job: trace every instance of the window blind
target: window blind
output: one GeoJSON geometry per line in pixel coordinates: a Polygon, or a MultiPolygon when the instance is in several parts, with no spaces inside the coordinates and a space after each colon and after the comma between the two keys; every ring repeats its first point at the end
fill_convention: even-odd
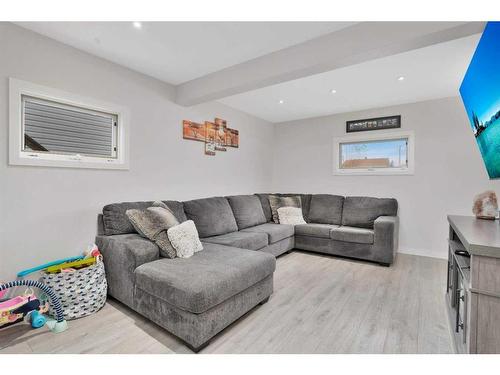
{"type": "Polygon", "coordinates": [[[116,157],[116,131],[117,115],[96,111],[37,98],[23,96],[24,142],[24,148],[36,151],[55,153],[76,154],[98,157],[116,157]]]}

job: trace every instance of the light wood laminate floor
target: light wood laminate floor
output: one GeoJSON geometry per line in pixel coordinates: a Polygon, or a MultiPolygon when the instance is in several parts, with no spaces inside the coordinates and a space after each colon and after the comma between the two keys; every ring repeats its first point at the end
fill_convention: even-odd
{"type": "MultiPolygon", "coordinates": [[[[368,263],[297,251],[278,258],[274,282],[275,290],[268,303],[257,307],[215,337],[203,353],[452,353],[450,333],[446,317],[444,298],[446,275],[446,261],[433,258],[399,254],[394,265],[388,268],[368,263]]],[[[192,353],[183,343],[160,327],[150,322],[115,300],[110,300],[96,315],[69,322],[69,329],[64,333],[52,334],[45,328],[33,330],[26,324],[16,325],[0,331],[0,353],[192,353]]]]}

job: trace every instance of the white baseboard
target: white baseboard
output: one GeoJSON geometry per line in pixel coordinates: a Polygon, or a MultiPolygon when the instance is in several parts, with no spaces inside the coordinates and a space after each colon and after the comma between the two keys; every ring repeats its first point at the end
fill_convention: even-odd
{"type": "Polygon", "coordinates": [[[428,249],[418,249],[402,248],[398,248],[398,253],[413,255],[430,257],[434,258],[443,259],[447,259],[447,255],[446,254],[438,253],[432,251],[428,249]]]}

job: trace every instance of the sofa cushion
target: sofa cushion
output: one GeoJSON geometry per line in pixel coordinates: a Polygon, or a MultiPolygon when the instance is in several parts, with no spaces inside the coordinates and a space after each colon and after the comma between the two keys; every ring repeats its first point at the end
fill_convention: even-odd
{"type": "Polygon", "coordinates": [[[282,207],[292,207],[301,208],[301,201],[300,196],[292,196],[288,197],[276,195],[269,195],[269,201],[272,213],[272,219],[274,223],[279,223],[279,218],[277,210],[282,207]]]}
{"type": "Polygon", "coordinates": [[[302,215],[307,223],[309,220],[308,216],[310,208],[311,201],[312,195],[310,194],[304,194],[284,193],[279,193],[278,196],[285,197],[290,197],[299,196],[301,200],[302,215]]]}
{"type": "Polygon", "coordinates": [[[103,216],[104,230],[106,235],[113,235],[133,233],[137,233],[133,225],[130,221],[126,214],[126,211],[131,209],[144,210],[152,206],[153,202],[149,201],[147,202],[126,202],[109,204],[103,207],[103,216]]]}
{"type": "Polygon", "coordinates": [[[176,201],[169,200],[165,201],[161,201],[168,206],[168,207],[173,213],[179,222],[180,223],[184,222],[188,220],[184,211],[184,207],[182,202],[176,201]]]}
{"type": "Polygon", "coordinates": [[[272,213],[269,201],[269,193],[258,193],[256,194],[255,194],[259,199],[261,203],[266,220],[266,222],[268,222],[272,221],[272,213]]]}
{"type": "Polygon", "coordinates": [[[340,227],[337,225],[326,224],[312,223],[297,225],[295,227],[295,234],[297,235],[317,237],[326,238],[330,238],[330,234],[331,230],[340,227]]]}
{"type": "Polygon", "coordinates": [[[168,229],[167,234],[172,246],[175,250],[178,257],[185,258],[189,258],[195,253],[203,250],[195,224],[192,220],[188,220],[180,224],[172,227],[168,229]]]}
{"type": "Polygon", "coordinates": [[[239,231],[211,237],[203,238],[203,242],[214,243],[229,246],[246,249],[253,250],[258,250],[268,245],[268,237],[265,233],[249,232],[243,231],[239,231]]]}
{"type": "Polygon", "coordinates": [[[293,225],[286,225],[271,223],[267,223],[245,229],[240,232],[248,232],[263,233],[267,235],[269,243],[271,244],[292,236],[294,235],[294,229],[293,225]]]}
{"type": "Polygon", "coordinates": [[[199,234],[201,238],[219,235],[237,231],[238,229],[237,224],[230,206],[227,199],[222,197],[211,197],[213,198],[198,199],[184,202],[184,210],[188,219],[193,220],[197,228],[199,234]]]}
{"type": "Polygon", "coordinates": [[[158,207],[148,207],[146,210],[130,209],[125,212],[127,216],[137,232],[142,236],[157,244],[160,249],[160,254],[165,257],[170,258],[176,258],[176,252],[169,239],[166,231],[173,226],[178,225],[179,223],[173,214],[168,208],[158,207]]]}
{"type": "MultiPolygon", "coordinates": [[[[109,204],[103,207],[103,217],[104,235],[116,235],[121,234],[136,233],[136,231],[126,215],[126,210],[133,209],[144,210],[153,205],[153,201],[146,201],[142,202],[126,202],[109,204]]],[[[173,201],[163,201],[172,211],[180,223],[187,220],[183,210],[183,205],[181,202],[173,201]]]]}
{"type": "Polygon", "coordinates": [[[361,228],[345,226],[341,226],[330,231],[330,239],[346,242],[358,243],[367,244],[373,244],[374,240],[374,231],[370,229],[361,228]]]}
{"type": "Polygon", "coordinates": [[[139,266],[135,271],[137,288],[180,309],[194,313],[202,313],[252,286],[273,273],[275,269],[275,258],[270,254],[251,251],[213,244],[205,243],[204,250],[187,259],[178,258],[170,259],[165,258],[139,266]]]}
{"type": "Polygon", "coordinates": [[[281,207],[277,209],[280,224],[287,224],[291,225],[306,224],[306,223],[303,217],[302,209],[294,207],[281,207]]]}
{"type": "Polygon", "coordinates": [[[398,204],[396,199],[390,198],[355,197],[345,197],[342,216],[342,225],[364,228],[373,229],[375,220],[380,216],[396,216],[397,214],[398,204]]]}
{"type": "Polygon", "coordinates": [[[324,194],[316,194],[312,196],[308,216],[310,222],[316,223],[340,225],[342,222],[342,212],[344,200],[343,196],[324,194]]]}
{"type": "Polygon", "coordinates": [[[152,207],[148,207],[147,210],[156,214],[157,215],[170,227],[181,224],[171,209],[164,203],[160,201],[155,201],[152,207]]]}
{"type": "Polygon", "coordinates": [[[264,214],[262,206],[259,199],[256,195],[240,195],[236,196],[232,196],[226,197],[228,200],[232,210],[239,229],[243,229],[261,224],[266,223],[266,218],[264,214]]]}

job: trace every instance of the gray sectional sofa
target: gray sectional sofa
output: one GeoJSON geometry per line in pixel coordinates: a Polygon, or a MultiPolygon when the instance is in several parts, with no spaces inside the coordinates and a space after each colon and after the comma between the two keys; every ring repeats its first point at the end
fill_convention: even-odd
{"type": "Polygon", "coordinates": [[[98,232],[96,242],[104,256],[109,294],[182,339],[196,352],[208,344],[211,338],[257,305],[266,302],[273,291],[273,275],[276,265],[275,257],[295,249],[367,260],[388,266],[392,263],[398,244],[397,200],[365,197],[346,197],[324,194],[275,194],[283,196],[300,195],[302,204],[303,214],[307,224],[293,226],[273,223],[268,194],[256,194],[200,199],[183,202],[164,201],[180,222],[193,219],[205,249],[188,259],[177,258],[173,259],[160,257],[159,248],[152,242],[138,235],[124,213],[131,208],[146,209],[154,202],[129,202],[106,205],[98,219],[98,232]]]}

